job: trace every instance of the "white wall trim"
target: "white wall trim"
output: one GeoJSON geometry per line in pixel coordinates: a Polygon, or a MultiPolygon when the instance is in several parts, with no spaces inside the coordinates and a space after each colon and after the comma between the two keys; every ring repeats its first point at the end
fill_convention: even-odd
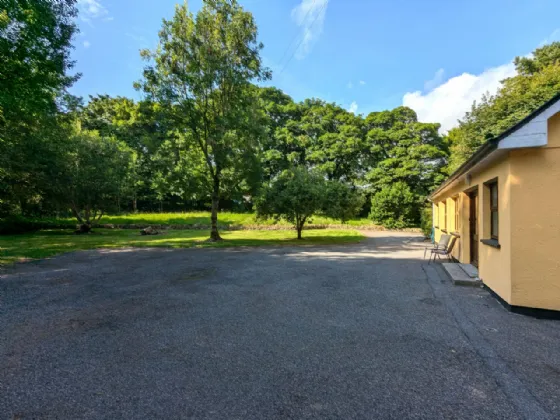
{"type": "Polygon", "coordinates": [[[560,111],[560,100],[559,100],[537,116],[536,116],[517,130],[501,140],[498,145],[498,149],[509,149],[533,147],[540,147],[548,144],[548,119],[560,111]]]}

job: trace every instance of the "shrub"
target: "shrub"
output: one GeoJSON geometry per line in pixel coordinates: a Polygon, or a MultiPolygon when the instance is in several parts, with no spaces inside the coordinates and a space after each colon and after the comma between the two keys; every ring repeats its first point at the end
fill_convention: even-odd
{"type": "Polygon", "coordinates": [[[421,228],[423,233],[427,238],[431,238],[432,233],[433,221],[432,205],[428,203],[423,209],[421,213],[421,228]]]}
{"type": "Polygon", "coordinates": [[[310,219],[312,215],[320,211],[323,205],[326,189],[326,182],[322,176],[313,172],[309,172],[305,167],[300,167],[282,172],[270,185],[264,187],[257,201],[257,217],[260,219],[274,218],[276,220],[283,218],[293,224],[297,231],[298,239],[302,238],[301,233],[306,222],[310,219]]]}
{"type": "Polygon", "coordinates": [[[0,235],[7,235],[28,233],[37,231],[41,229],[41,223],[14,216],[4,219],[0,220],[0,235]]]}
{"type": "Polygon", "coordinates": [[[382,225],[388,228],[405,228],[413,226],[418,222],[418,200],[405,182],[399,182],[385,187],[372,197],[372,205],[370,217],[374,222],[382,225]]]}
{"type": "Polygon", "coordinates": [[[364,203],[364,197],[357,191],[344,183],[336,181],[330,181],[326,183],[322,214],[333,219],[337,219],[344,223],[356,216],[362,208],[364,203]]]}

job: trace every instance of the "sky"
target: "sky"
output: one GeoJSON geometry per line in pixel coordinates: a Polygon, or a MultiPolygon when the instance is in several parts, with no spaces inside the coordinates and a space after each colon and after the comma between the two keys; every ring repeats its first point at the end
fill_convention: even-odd
{"type": "MultiPolygon", "coordinates": [[[[263,63],[273,71],[273,78],[267,85],[278,87],[298,101],[313,97],[336,103],[352,112],[363,115],[404,105],[416,110],[420,121],[441,123],[443,132],[452,128],[477,99],[487,92],[495,93],[502,79],[516,75],[512,60],[517,56],[526,56],[536,48],[551,41],[560,41],[560,0],[239,0],[243,7],[253,13],[259,29],[259,39],[265,46],[262,52],[263,63]]],[[[80,33],[75,37],[73,57],[77,62],[75,69],[83,75],[71,92],[87,99],[91,95],[104,94],[141,99],[141,94],[133,89],[133,83],[141,79],[143,64],[139,54],[139,49],[156,47],[163,17],[168,19],[173,16],[176,0],[78,0],[80,33]]],[[[202,0],[189,0],[189,8],[195,13],[201,6],[202,0]]]]}

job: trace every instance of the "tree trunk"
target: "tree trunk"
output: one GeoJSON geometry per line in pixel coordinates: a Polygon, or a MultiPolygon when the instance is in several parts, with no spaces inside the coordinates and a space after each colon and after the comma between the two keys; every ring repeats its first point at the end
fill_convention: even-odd
{"type": "Polygon", "coordinates": [[[213,190],[212,197],[211,227],[211,231],[210,238],[211,241],[221,241],[222,239],[219,234],[217,224],[218,220],[219,200],[219,189],[220,185],[219,180],[217,177],[214,180],[213,190]]]}
{"type": "Polygon", "coordinates": [[[89,234],[91,231],[91,225],[86,223],[84,223],[79,225],[78,225],[76,230],[75,233],[76,234],[89,234]]]}
{"type": "Polygon", "coordinates": [[[137,211],[137,202],[136,195],[133,199],[132,206],[133,204],[133,212],[136,213],[137,211]]]}
{"type": "Polygon", "coordinates": [[[298,236],[298,240],[301,240],[302,238],[302,232],[305,222],[305,217],[303,218],[297,217],[296,222],[296,227],[298,236]]]}

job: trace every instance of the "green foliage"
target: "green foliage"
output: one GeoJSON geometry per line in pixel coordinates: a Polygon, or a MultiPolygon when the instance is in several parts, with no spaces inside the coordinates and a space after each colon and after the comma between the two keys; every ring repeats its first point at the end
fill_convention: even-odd
{"type": "Polygon", "coordinates": [[[495,96],[485,95],[479,103],[474,103],[471,109],[460,122],[460,126],[448,132],[448,140],[451,145],[451,155],[447,171],[452,172],[471,156],[477,149],[489,139],[497,136],[517,123],[534,111],[560,92],[560,42],[556,42],[537,49],[531,57],[519,57],[515,59],[516,68],[519,74],[503,81],[500,89],[495,96]]]}
{"type": "Polygon", "coordinates": [[[536,49],[530,57],[516,57],[514,63],[519,74],[526,76],[532,75],[543,72],[547,67],[557,65],[560,61],[560,42],[557,41],[536,49]]]}
{"type": "Polygon", "coordinates": [[[62,100],[61,93],[76,80],[78,76],[69,76],[66,72],[74,66],[70,58],[71,39],[76,30],[75,22],[76,10],[74,0],[53,1],[47,0],[23,1],[9,0],[2,3],[0,16],[0,214],[24,213],[32,207],[36,208],[49,193],[53,181],[49,178],[56,169],[56,157],[66,134],[59,124],[58,113],[62,100]]]}
{"type": "MultiPolygon", "coordinates": [[[[65,91],[77,77],[69,75],[71,38],[75,32],[75,0],[7,1],[0,14],[0,216],[23,216],[68,215],[71,209],[82,224],[91,225],[103,212],[161,208],[165,202],[174,210],[211,209],[212,238],[218,240],[218,209],[251,209],[264,179],[265,199],[260,201],[261,216],[286,217],[300,230],[311,216],[332,224],[332,218],[346,222],[359,212],[367,214],[371,200],[396,182],[404,183],[417,204],[442,180],[448,145],[438,134],[438,124],[419,123],[413,110],[403,107],[366,116],[354,115],[336,104],[313,98],[297,103],[279,89],[258,87],[255,83],[269,79],[271,74],[262,64],[255,20],[236,0],[206,0],[196,15],[190,13],[186,4],[178,5],[172,19],[163,21],[156,50],[141,53],[148,63],[142,81],[135,85],[146,94],[142,101],[104,95],[90,97],[86,105],[65,91]],[[292,191],[300,202],[283,193],[280,198],[265,195],[273,191],[292,191]]],[[[556,56],[554,51],[546,49],[537,53],[533,62],[518,62],[533,79],[547,73],[556,56]]],[[[458,148],[462,134],[450,133],[451,142],[458,148]]],[[[412,220],[405,223],[419,223],[419,212],[410,210],[412,220]]]]}
{"type": "Polygon", "coordinates": [[[41,229],[46,225],[43,221],[29,220],[25,218],[18,216],[9,216],[5,218],[0,218],[0,235],[9,235],[20,234],[39,231],[41,229]]]}
{"type": "Polygon", "coordinates": [[[344,223],[353,218],[360,212],[364,204],[365,198],[354,188],[341,182],[331,181],[326,183],[325,192],[323,198],[323,206],[322,213],[328,217],[339,220],[344,223]]]}
{"type": "MultiPolygon", "coordinates": [[[[134,225],[141,226],[153,225],[162,226],[182,226],[186,229],[190,229],[192,225],[205,226],[210,226],[211,222],[210,214],[205,211],[177,213],[142,213],[120,214],[104,214],[97,224],[101,225],[110,224],[130,227],[134,225]]],[[[20,233],[45,229],[69,229],[75,227],[76,223],[75,217],[29,217],[14,216],[4,219],[0,219],[0,234],[20,233]],[[17,229],[11,230],[12,221],[17,229]]],[[[276,221],[272,218],[264,220],[258,219],[256,213],[244,213],[220,212],[220,226],[250,229],[270,228],[289,229],[292,225],[283,219],[276,221]]],[[[319,214],[314,214],[311,219],[313,225],[338,225],[341,221],[319,214]]],[[[345,223],[348,227],[365,228],[375,227],[371,220],[366,218],[354,218],[345,223]]]]}
{"type": "Polygon", "coordinates": [[[297,167],[297,168],[285,171],[280,174],[277,179],[273,180],[270,184],[265,186],[257,202],[257,214],[259,218],[264,219],[272,217],[276,220],[282,218],[293,224],[297,231],[298,239],[301,239],[301,233],[305,224],[313,214],[317,213],[323,208],[326,186],[324,179],[318,173],[310,172],[305,167],[297,167]]]}
{"type": "Polygon", "coordinates": [[[447,151],[446,144],[438,133],[439,124],[418,123],[416,114],[411,108],[400,107],[391,111],[375,112],[368,115],[365,122],[368,130],[367,143],[371,155],[376,163],[366,175],[370,192],[374,194],[397,182],[405,183],[418,200],[425,197],[432,189],[443,181],[444,177],[442,170],[446,163],[447,151]]]}
{"type": "Polygon", "coordinates": [[[268,132],[268,141],[265,142],[263,164],[266,174],[269,178],[293,166],[303,165],[321,171],[329,180],[340,180],[353,183],[361,172],[362,163],[367,163],[363,148],[364,132],[362,118],[347,111],[335,104],[331,104],[315,99],[309,99],[297,104],[288,96],[273,88],[261,89],[260,98],[269,121],[268,132]]]}
{"type": "Polygon", "coordinates": [[[56,1],[44,0],[24,1],[8,0],[3,3],[0,18],[0,71],[3,80],[0,86],[0,106],[7,121],[26,119],[28,123],[34,118],[56,110],[55,100],[61,90],[71,85],[77,79],[65,73],[74,65],[70,58],[70,45],[72,37],[76,31],[74,20],[76,13],[75,0],[62,0],[56,1]]]}
{"type": "Polygon", "coordinates": [[[59,195],[62,202],[72,209],[75,216],[80,223],[90,226],[99,220],[106,211],[117,208],[119,200],[130,193],[131,182],[130,175],[133,162],[133,151],[123,143],[111,137],[102,137],[95,132],[82,131],[71,137],[66,156],[66,165],[59,181],[60,188],[59,195]]]}
{"type": "Polygon", "coordinates": [[[143,83],[138,85],[151,98],[160,102],[173,122],[177,133],[197,147],[202,156],[203,167],[209,181],[208,192],[212,199],[212,240],[220,240],[217,225],[219,202],[224,181],[230,180],[230,188],[237,188],[242,184],[254,184],[257,143],[262,131],[261,117],[255,90],[250,82],[269,79],[270,73],[261,64],[260,51],[264,46],[257,42],[257,28],[251,13],[244,11],[236,0],[206,0],[195,18],[189,11],[186,4],[177,5],[174,17],[170,20],[164,20],[159,36],[159,45],[155,51],[142,50],[142,56],[151,64],[145,70],[143,83]]]}
{"type": "Polygon", "coordinates": [[[410,188],[406,183],[400,181],[390,185],[386,186],[373,196],[371,212],[370,216],[373,221],[388,228],[405,228],[413,226],[417,223],[419,215],[418,209],[420,205],[418,199],[413,193],[410,188]]]}
{"type": "Polygon", "coordinates": [[[422,210],[421,217],[421,222],[420,226],[422,231],[426,238],[431,238],[432,234],[433,218],[433,209],[431,204],[427,204],[422,210]]]}

